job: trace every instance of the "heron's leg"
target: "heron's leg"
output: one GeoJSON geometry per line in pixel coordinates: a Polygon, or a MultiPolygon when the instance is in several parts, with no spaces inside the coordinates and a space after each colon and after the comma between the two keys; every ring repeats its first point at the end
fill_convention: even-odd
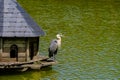
{"type": "Polygon", "coordinates": [[[54,53],[54,61],[56,59],[55,55],[56,55],[58,51],[58,47],[54,53]]]}
{"type": "Polygon", "coordinates": [[[51,55],[50,57],[50,51],[48,55],[50,59],[51,55]]]}
{"type": "Polygon", "coordinates": [[[53,54],[53,60],[55,60],[55,54],[53,54]]]}
{"type": "Polygon", "coordinates": [[[49,52],[49,58],[53,57],[53,56],[52,52],[49,52]]]}
{"type": "Polygon", "coordinates": [[[58,51],[58,48],[57,48],[54,53],[56,55],[58,51]]]}

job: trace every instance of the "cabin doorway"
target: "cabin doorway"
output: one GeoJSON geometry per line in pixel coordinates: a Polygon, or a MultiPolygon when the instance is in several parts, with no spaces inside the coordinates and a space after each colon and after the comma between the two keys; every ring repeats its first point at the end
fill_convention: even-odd
{"type": "Polygon", "coordinates": [[[10,51],[10,58],[16,58],[16,61],[18,61],[18,46],[14,44],[12,46],[11,44],[10,51]]]}
{"type": "Polygon", "coordinates": [[[32,60],[34,56],[34,44],[32,43],[30,43],[30,60],[32,60]]]}

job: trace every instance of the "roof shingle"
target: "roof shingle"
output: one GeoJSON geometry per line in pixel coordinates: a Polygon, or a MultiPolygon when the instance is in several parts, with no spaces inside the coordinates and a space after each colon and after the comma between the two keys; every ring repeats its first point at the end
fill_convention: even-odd
{"type": "Polygon", "coordinates": [[[30,15],[26,13],[25,10],[23,10],[21,6],[15,1],[17,0],[0,0],[0,37],[37,37],[45,34],[43,30],[37,25],[39,24],[36,24],[34,20],[29,16],[30,15]]]}

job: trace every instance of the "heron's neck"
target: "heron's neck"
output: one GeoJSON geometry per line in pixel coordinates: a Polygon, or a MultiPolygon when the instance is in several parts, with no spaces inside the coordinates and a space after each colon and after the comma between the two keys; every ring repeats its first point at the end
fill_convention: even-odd
{"type": "Polygon", "coordinates": [[[57,38],[58,47],[60,48],[61,46],[61,37],[57,38]]]}
{"type": "Polygon", "coordinates": [[[61,41],[61,37],[57,37],[57,40],[61,41]]]}

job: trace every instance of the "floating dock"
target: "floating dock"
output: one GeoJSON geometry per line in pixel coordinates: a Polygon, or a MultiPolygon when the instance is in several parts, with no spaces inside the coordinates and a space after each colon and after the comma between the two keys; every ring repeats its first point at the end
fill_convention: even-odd
{"type": "Polygon", "coordinates": [[[26,62],[0,62],[0,69],[18,69],[20,71],[25,71],[30,68],[31,69],[41,69],[43,67],[51,66],[57,63],[57,61],[48,61],[48,57],[40,56],[35,56],[33,60],[30,60],[26,62]]]}

